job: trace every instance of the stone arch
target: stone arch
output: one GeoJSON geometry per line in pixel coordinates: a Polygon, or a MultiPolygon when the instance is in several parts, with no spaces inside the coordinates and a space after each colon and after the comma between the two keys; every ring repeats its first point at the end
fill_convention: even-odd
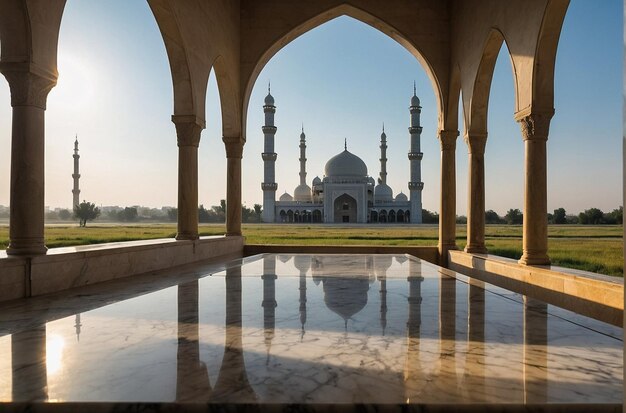
{"type": "Polygon", "coordinates": [[[378,212],[376,210],[372,210],[370,213],[370,221],[374,223],[377,223],[378,221],[378,212]]]}
{"type": "Polygon", "coordinates": [[[283,208],[279,213],[280,221],[280,222],[284,222],[283,223],[287,221],[287,214],[283,208]]]}
{"type": "Polygon", "coordinates": [[[222,120],[222,133],[224,137],[240,137],[245,141],[245,137],[241,136],[241,132],[242,122],[239,107],[239,94],[237,82],[232,76],[233,70],[229,70],[226,60],[220,54],[214,61],[212,67],[214,71],[219,91],[222,120]]]}
{"type": "Polygon", "coordinates": [[[390,210],[388,214],[388,222],[393,223],[397,222],[396,221],[396,214],[395,210],[390,210]]]}
{"type": "Polygon", "coordinates": [[[396,216],[397,222],[405,222],[405,218],[404,211],[400,209],[397,213],[396,216]]]}
{"type": "Polygon", "coordinates": [[[318,223],[322,222],[322,214],[321,210],[317,209],[314,209],[312,213],[312,220],[314,223],[318,223]]]}
{"type": "Polygon", "coordinates": [[[384,209],[379,211],[379,222],[384,223],[388,222],[387,219],[387,211],[384,209]]]}
{"type": "Polygon", "coordinates": [[[443,125],[444,111],[446,97],[444,93],[445,85],[441,85],[445,77],[437,74],[434,66],[425,56],[422,50],[390,23],[360,8],[344,3],[326,10],[322,10],[316,15],[296,26],[290,28],[277,40],[270,45],[255,62],[251,62],[252,66],[248,76],[242,78],[242,87],[244,87],[242,103],[242,119],[246,120],[249,101],[253,87],[260,73],[272,57],[285,46],[303,34],[320,26],[337,17],[345,15],[372,27],[386,35],[400,44],[418,60],[431,81],[437,103],[440,129],[443,125]]]}
{"type": "Polygon", "coordinates": [[[554,78],[555,64],[557,49],[565,15],[569,4],[569,0],[553,0],[548,3],[544,14],[537,43],[533,66],[532,95],[532,100],[531,104],[534,111],[551,113],[554,109],[554,78]]]}
{"type": "MultiPolygon", "coordinates": [[[[461,99],[462,93],[462,83],[461,72],[458,64],[454,64],[451,69],[450,74],[448,96],[446,113],[449,115],[444,118],[444,129],[449,130],[459,130],[458,119],[459,103],[463,104],[461,99]]],[[[464,112],[464,120],[467,125],[467,121],[465,117],[465,109],[464,112]]]]}
{"type": "Polygon", "coordinates": [[[334,214],[334,223],[356,223],[358,219],[358,203],[356,199],[352,196],[348,195],[347,193],[343,193],[343,194],[336,197],[333,202],[334,214]]]}
{"type": "Polygon", "coordinates": [[[287,211],[287,222],[291,223],[294,222],[294,213],[291,209],[287,211]]]}
{"type": "Polygon", "coordinates": [[[504,43],[507,49],[512,68],[513,75],[516,107],[518,100],[518,81],[514,61],[511,57],[510,51],[503,34],[498,29],[491,29],[484,43],[482,55],[473,84],[473,89],[468,95],[466,102],[464,102],[464,113],[466,132],[485,134],[487,133],[487,126],[488,106],[492,80],[495,66],[500,51],[504,43]]]}

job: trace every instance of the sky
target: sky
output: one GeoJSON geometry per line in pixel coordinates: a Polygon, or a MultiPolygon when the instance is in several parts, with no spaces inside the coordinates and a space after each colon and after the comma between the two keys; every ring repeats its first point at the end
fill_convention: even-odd
{"type": "MultiPolygon", "coordinates": [[[[80,143],[81,198],[100,205],[177,206],[177,151],[175,129],[170,119],[173,109],[171,76],[162,37],[146,2],[121,0],[68,0],[59,37],[59,82],[49,95],[46,116],[46,206],[69,207],[72,201],[73,138],[77,135],[80,143]]],[[[423,68],[404,47],[372,27],[345,16],[333,20],[297,38],[278,52],[260,73],[251,96],[247,120],[247,139],[243,157],[243,203],[249,207],[262,202],[263,101],[269,80],[276,103],[277,198],[286,191],[292,194],[299,181],[299,136],[302,123],[307,137],[307,183],[322,175],[326,161],[343,150],[345,138],[350,151],[365,160],[369,175],[378,178],[380,133],[384,121],[388,144],[388,183],[396,193],[408,193],[409,103],[415,81],[422,106],[422,153],[423,207],[436,212],[439,207],[440,147],[436,138],[437,116],[434,92],[423,68]]],[[[555,79],[555,115],[551,123],[548,145],[548,210],[564,207],[571,214],[594,206],[608,212],[622,204],[622,140],[623,5],[621,0],[572,0],[565,18],[557,56],[555,79]]],[[[519,125],[513,120],[514,102],[513,78],[508,52],[504,45],[496,64],[491,92],[488,122],[489,136],[485,156],[486,207],[503,215],[509,208],[523,208],[523,145],[519,125]]],[[[226,193],[226,158],[221,136],[219,93],[214,76],[210,77],[207,95],[207,128],[203,131],[199,151],[199,203],[216,206],[226,193]]],[[[0,205],[9,205],[11,126],[10,94],[7,82],[0,79],[0,205]]],[[[457,144],[457,214],[464,215],[467,209],[467,147],[460,137],[457,144]]]]}

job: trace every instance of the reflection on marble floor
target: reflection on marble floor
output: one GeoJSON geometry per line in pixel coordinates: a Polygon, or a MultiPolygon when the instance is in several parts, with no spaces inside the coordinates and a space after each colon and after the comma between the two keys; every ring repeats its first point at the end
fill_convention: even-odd
{"type": "MultiPolygon", "coordinates": [[[[622,330],[590,319],[570,321],[567,311],[487,285],[411,257],[386,255],[265,255],[225,265],[224,270],[131,298],[76,313],[69,317],[45,313],[46,322],[31,322],[27,331],[16,328],[0,338],[0,401],[157,401],[255,403],[622,403],[622,330]]],[[[3,320],[38,319],[30,306],[3,313],[3,320]]],[[[98,300],[97,296],[85,296],[83,301],[98,300]]]]}

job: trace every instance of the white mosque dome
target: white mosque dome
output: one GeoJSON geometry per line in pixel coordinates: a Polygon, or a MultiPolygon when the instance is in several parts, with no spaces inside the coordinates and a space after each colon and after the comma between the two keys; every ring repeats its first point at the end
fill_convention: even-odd
{"type": "Polygon", "coordinates": [[[376,183],[376,182],[373,177],[369,177],[368,180],[368,184],[373,185],[377,184],[376,183]]]}
{"type": "Polygon", "coordinates": [[[321,179],[317,176],[313,179],[312,183],[315,187],[315,185],[320,185],[322,183],[321,179]]]}
{"type": "MultiPolygon", "coordinates": [[[[311,202],[311,189],[308,185],[304,184],[300,184],[302,185],[297,186],[294,191],[294,195],[293,199],[296,201],[301,202],[311,202]]],[[[282,196],[281,199],[282,201],[282,196]]]]}
{"type": "Polygon", "coordinates": [[[395,201],[398,202],[406,202],[408,201],[408,197],[404,193],[400,192],[395,198],[395,201]]]}
{"type": "Polygon", "coordinates": [[[393,191],[391,187],[390,187],[386,184],[381,183],[376,186],[374,192],[374,196],[377,201],[391,201],[393,198],[393,191]]]}
{"type": "Polygon", "coordinates": [[[367,167],[363,160],[357,156],[351,153],[347,149],[328,160],[325,166],[325,174],[327,177],[336,176],[356,176],[363,177],[367,176],[367,167]]]}
{"type": "Polygon", "coordinates": [[[303,272],[307,272],[311,267],[311,257],[308,255],[295,255],[294,258],[294,265],[299,271],[303,272]]]}
{"type": "Polygon", "coordinates": [[[275,103],[275,101],[272,95],[268,92],[268,95],[266,96],[264,101],[265,105],[269,106],[273,106],[275,103]]]}
{"type": "Polygon", "coordinates": [[[284,202],[288,202],[293,201],[293,197],[289,194],[286,192],[280,196],[279,201],[284,202]]]}

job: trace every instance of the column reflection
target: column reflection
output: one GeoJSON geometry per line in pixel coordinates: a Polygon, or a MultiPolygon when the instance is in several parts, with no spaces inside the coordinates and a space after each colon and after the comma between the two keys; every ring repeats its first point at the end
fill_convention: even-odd
{"type": "Polygon", "coordinates": [[[11,338],[12,358],[12,401],[48,401],[46,353],[46,324],[40,324],[28,330],[12,334],[11,338]]]}
{"type": "Polygon", "coordinates": [[[263,309],[264,331],[264,340],[265,342],[267,355],[266,364],[269,363],[270,351],[272,341],[275,335],[275,309],[277,305],[275,297],[276,263],[276,259],[274,255],[263,257],[263,273],[262,277],[263,283],[263,298],[262,305],[263,309]]]}
{"type": "Polygon", "coordinates": [[[211,394],[211,385],[206,365],[200,360],[199,339],[199,291],[198,280],[178,285],[178,338],[177,361],[177,376],[176,399],[180,401],[208,401],[211,394]]]}
{"type": "Polygon", "coordinates": [[[241,267],[237,266],[227,269],[225,278],[226,290],[225,350],[218,378],[213,392],[212,401],[230,401],[235,400],[239,403],[256,402],[256,396],[249,382],[244,361],[242,337],[242,284],[241,267]]]}
{"type": "Polygon", "coordinates": [[[523,358],[524,396],[524,403],[546,403],[548,386],[547,377],[547,341],[548,337],[547,326],[547,304],[541,301],[525,296],[524,299],[524,335],[523,358]]]}
{"type": "Polygon", "coordinates": [[[294,265],[299,271],[299,311],[301,327],[301,340],[303,339],[305,332],[305,327],[307,316],[307,310],[306,305],[307,301],[306,294],[306,275],[312,266],[312,258],[307,255],[298,255],[294,257],[294,265]]]}
{"type": "Polygon", "coordinates": [[[425,391],[428,384],[427,376],[423,371],[420,361],[420,340],[421,318],[421,305],[422,301],[421,290],[421,283],[425,280],[421,275],[421,263],[411,260],[409,263],[409,276],[407,279],[409,285],[407,333],[407,354],[404,374],[405,388],[405,394],[407,403],[412,401],[417,402],[425,391]]]}
{"type": "Polygon", "coordinates": [[[456,368],[456,279],[447,275],[440,270],[439,273],[439,285],[440,289],[439,304],[439,353],[437,379],[437,391],[443,400],[452,401],[457,401],[460,397],[456,368]]]}
{"type": "Polygon", "coordinates": [[[485,390],[485,296],[484,283],[470,278],[468,289],[468,329],[467,338],[468,348],[465,372],[465,387],[467,392],[467,396],[471,402],[486,402],[487,398],[485,390]]]}

